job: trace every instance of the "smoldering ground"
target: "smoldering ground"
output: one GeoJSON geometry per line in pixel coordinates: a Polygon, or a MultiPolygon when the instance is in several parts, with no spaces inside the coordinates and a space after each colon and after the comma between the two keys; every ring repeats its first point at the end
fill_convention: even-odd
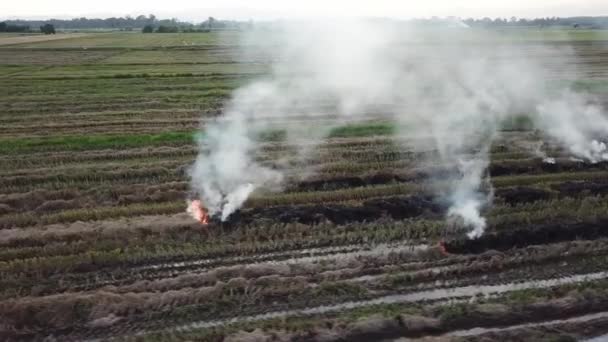
{"type": "MultiPolygon", "coordinates": [[[[448,204],[447,217],[452,224],[468,227],[472,238],[482,236],[486,223],[481,211],[491,203],[492,193],[488,170],[490,147],[506,123],[524,115],[548,136],[560,143],[576,157],[592,163],[608,159],[604,140],[608,134],[608,121],[605,114],[589,95],[553,85],[556,67],[562,70],[572,67],[564,60],[574,54],[569,47],[535,43],[532,48],[496,33],[465,28],[418,28],[407,23],[384,20],[347,19],[278,23],[244,34],[243,50],[264,51],[272,60],[270,74],[235,91],[221,118],[205,127],[205,136],[200,141],[200,152],[191,170],[193,192],[201,198],[211,215],[219,215],[224,220],[242,205],[252,192],[260,189],[280,191],[283,179],[281,168],[266,168],[254,160],[260,133],[271,129],[269,118],[297,116],[310,118],[311,127],[283,125],[287,141],[296,146],[303,140],[321,143],[333,125],[315,126],[314,116],[332,113],[345,122],[370,119],[380,114],[391,116],[400,129],[397,136],[419,141],[417,148],[438,150],[436,164],[457,165],[453,183],[436,191],[438,200],[448,204]],[[563,61],[552,59],[550,67],[543,59],[546,55],[565,56],[563,61]]],[[[301,149],[299,155],[304,158],[312,145],[307,143],[308,149],[301,149]]],[[[537,148],[532,152],[538,155],[546,153],[537,148]]]]}

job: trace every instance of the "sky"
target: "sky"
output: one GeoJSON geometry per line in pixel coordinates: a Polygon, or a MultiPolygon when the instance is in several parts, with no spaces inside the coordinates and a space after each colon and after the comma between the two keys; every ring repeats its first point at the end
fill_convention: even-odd
{"type": "Polygon", "coordinates": [[[147,14],[153,13],[160,18],[174,17],[189,21],[201,21],[210,16],[222,19],[251,19],[258,20],[298,18],[319,16],[334,17],[348,16],[365,17],[420,18],[435,16],[444,17],[448,16],[467,17],[509,17],[593,16],[608,15],[608,0],[423,0],[375,0],[371,1],[353,0],[302,0],[298,1],[282,0],[183,0],[161,1],[139,0],[107,0],[94,2],[79,0],[29,0],[25,1],[1,1],[0,6],[0,18],[47,19],[45,18],[102,17],[147,14]]]}

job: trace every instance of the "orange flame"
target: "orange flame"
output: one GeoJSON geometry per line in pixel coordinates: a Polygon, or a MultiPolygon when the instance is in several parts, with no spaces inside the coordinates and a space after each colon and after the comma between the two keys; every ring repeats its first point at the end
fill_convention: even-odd
{"type": "Polygon", "coordinates": [[[206,225],[209,223],[209,216],[206,211],[203,207],[201,201],[199,200],[193,200],[190,204],[188,208],[188,212],[192,215],[192,217],[201,223],[201,224],[206,225]]]}

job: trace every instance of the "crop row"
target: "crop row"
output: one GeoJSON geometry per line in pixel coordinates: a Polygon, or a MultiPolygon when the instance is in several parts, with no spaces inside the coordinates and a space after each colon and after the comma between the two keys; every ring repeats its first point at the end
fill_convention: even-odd
{"type": "MultiPolygon", "coordinates": [[[[98,196],[111,189],[106,186],[104,191],[104,183],[69,183],[72,188],[76,188],[78,184],[90,189],[92,184],[99,186],[94,190],[98,198],[82,197],[82,202],[77,205],[69,200],[59,199],[40,204],[34,201],[31,203],[39,205],[34,212],[11,213],[10,207],[20,202],[19,197],[27,201],[28,196],[5,196],[3,200],[5,214],[0,217],[0,226],[6,228],[21,226],[67,222],[74,220],[99,219],[124,216],[126,212],[131,216],[144,212],[154,213],[146,209],[146,203],[154,204],[157,208],[164,207],[163,213],[179,213],[182,208],[174,202],[162,202],[169,200],[178,200],[185,197],[183,183],[174,183],[161,186],[166,190],[160,190],[157,185],[149,187],[154,193],[145,190],[136,194],[132,190],[140,189],[142,185],[125,186],[126,194],[117,193],[111,198],[102,199],[98,196]],[[134,203],[134,206],[97,206],[101,203],[134,203]],[[84,204],[89,207],[77,208],[84,204]],[[10,202],[12,197],[18,202],[10,202]],[[44,210],[38,208],[44,205],[44,210]],[[127,209],[134,208],[133,212],[127,209]],[[68,210],[53,212],[62,209],[68,210]]],[[[497,177],[492,180],[499,190],[498,194],[503,201],[515,203],[553,198],[559,196],[579,196],[588,192],[598,195],[604,195],[608,189],[601,183],[567,183],[573,180],[584,179],[603,181],[604,172],[582,172],[575,173],[529,176],[516,176],[497,177]],[[524,184],[539,184],[548,188],[548,190],[525,188],[509,190],[510,186],[524,184]]],[[[327,191],[314,191],[290,192],[253,197],[247,201],[246,207],[257,208],[315,203],[321,200],[326,203],[361,201],[368,199],[417,193],[422,194],[432,194],[441,186],[448,188],[451,183],[445,181],[432,183],[392,183],[370,186],[365,186],[327,191]]],[[[174,175],[149,178],[157,183],[174,182],[174,175]]],[[[52,191],[51,194],[72,195],[61,191],[52,191]]],[[[58,183],[56,188],[65,188],[65,183],[58,183]]],[[[118,181],[109,182],[114,188],[118,181]]],[[[133,184],[142,183],[138,177],[133,184]]]]}
{"type": "MultiPolygon", "coordinates": [[[[246,203],[250,207],[264,207],[284,205],[299,205],[308,203],[358,201],[369,198],[413,194],[432,194],[440,188],[449,188],[451,181],[438,181],[426,183],[415,183],[411,182],[347,188],[331,191],[318,191],[283,193],[261,197],[253,197],[246,203]]],[[[546,187],[563,182],[578,181],[604,181],[606,176],[605,172],[575,172],[573,173],[562,173],[550,174],[505,176],[492,178],[493,185],[497,188],[504,188],[516,186],[528,186],[532,185],[546,187]]]]}
{"type": "Polygon", "coordinates": [[[19,107],[6,107],[1,110],[5,116],[17,116],[22,115],[46,113],[50,115],[53,113],[61,113],[74,112],[78,113],[106,111],[147,110],[160,110],[158,109],[170,110],[175,108],[182,109],[206,111],[212,109],[220,110],[227,97],[213,96],[215,97],[202,97],[195,99],[183,99],[177,98],[173,99],[169,97],[153,98],[142,99],[138,102],[133,102],[125,101],[121,103],[114,103],[111,101],[91,103],[77,103],[62,105],[50,106],[46,108],[41,108],[39,103],[37,106],[19,107]]]}
{"type": "MultiPolygon", "coordinates": [[[[127,341],[182,341],[186,340],[235,342],[246,340],[281,338],[285,340],[313,339],[327,341],[358,341],[374,339],[392,339],[400,337],[414,338],[428,335],[433,336],[448,333],[455,330],[463,330],[479,328],[508,327],[512,325],[537,322],[541,324],[552,319],[561,319],[598,311],[605,310],[607,295],[601,287],[606,284],[605,280],[580,284],[554,287],[551,291],[541,290],[519,290],[496,296],[475,298],[467,301],[452,301],[448,303],[399,303],[372,305],[323,315],[286,317],[254,321],[241,321],[210,328],[199,328],[195,325],[184,331],[149,332],[138,338],[121,338],[127,341]],[[581,286],[590,286],[586,291],[581,286]]],[[[536,336],[533,340],[569,341],[571,335],[553,327],[549,329],[542,329],[537,333],[530,327],[521,336],[536,336]]],[[[597,319],[595,324],[590,322],[585,330],[578,327],[578,332],[584,330],[587,338],[606,332],[601,326],[606,324],[605,320],[597,319]],[[589,325],[595,326],[595,330],[590,329],[589,325]]],[[[503,336],[498,332],[488,338],[518,338],[517,333],[503,336]]],[[[477,341],[485,338],[481,328],[479,337],[471,340],[459,339],[459,341],[477,341]]]]}
{"type": "MultiPolygon", "coordinates": [[[[179,119],[198,119],[203,121],[214,116],[216,112],[211,110],[207,111],[185,110],[144,110],[122,111],[103,111],[87,113],[69,113],[53,114],[53,122],[48,122],[47,125],[56,124],[60,125],[71,124],[81,124],[111,122],[121,120],[127,120],[148,119],[155,120],[172,118],[179,119]]],[[[17,125],[25,127],[33,127],[35,122],[43,122],[48,119],[48,115],[29,115],[31,116],[0,117],[0,123],[7,125],[17,125]]]]}
{"type": "Polygon", "coordinates": [[[299,279],[312,284],[343,279],[352,279],[369,275],[379,275],[389,271],[411,272],[433,266],[452,265],[464,258],[439,259],[439,254],[436,250],[418,251],[405,245],[388,248],[379,247],[368,250],[364,248],[345,253],[338,249],[334,249],[324,254],[290,259],[284,263],[281,258],[267,260],[261,259],[243,259],[237,264],[232,265],[229,258],[213,260],[200,265],[202,272],[196,269],[176,266],[172,269],[147,267],[130,270],[109,270],[109,275],[104,275],[92,284],[84,282],[86,274],[74,273],[68,282],[59,283],[57,288],[37,286],[37,295],[49,295],[62,290],[61,287],[70,286],[66,290],[75,295],[88,295],[101,288],[106,293],[123,294],[153,292],[163,292],[216,285],[219,282],[227,282],[236,279],[271,281],[275,278],[288,279],[299,279]],[[87,288],[84,292],[78,290],[84,283],[87,288]],[[431,260],[422,263],[418,260],[431,260]]]}
{"type": "MultiPolygon", "coordinates": [[[[396,147],[391,139],[371,138],[352,138],[348,139],[330,139],[326,142],[315,147],[314,152],[304,159],[300,156],[293,160],[299,160],[316,165],[320,164],[342,162],[346,159],[361,161],[398,161],[402,160],[437,161],[441,159],[432,150],[423,152],[401,151],[396,147]]],[[[94,151],[56,151],[52,154],[32,152],[26,155],[20,155],[19,158],[8,156],[4,157],[3,168],[12,169],[18,169],[23,166],[29,168],[34,165],[47,166],[45,165],[66,164],[93,161],[115,161],[146,156],[153,157],[172,157],[165,151],[175,150],[176,155],[181,155],[185,152],[194,156],[197,151],[189,140],[189,144],[180,147],[181,151],[170,147],[155,147],[151,145],[146,149],[142,147],[132,147],[122,146],[121,150],[107,151],[100,150],[94,151]]],[[[267,160],[289,157],[293,159],[295,146],[283,143],[265,143],[260,145],[258,157],[267,160]]],[[[491,155],[491,160],[503,160],[525,158],[529,158],[530,154],[520,149],[510,149],[498,148],[491,155]]],[[[147,137],[153,137],[155,142],[161,142],[165,140],[164,136],[148,135],[142,135],[137,138],[141,140],[147,137]]],[[[572,164],[566,160],[559,160],[560,164],[572,164]]],[[[64,140],[55,143],[65,144],[69,142],[64,140]]],[[[40,140],[41,145],[50,141],[40,140]]],[[[300,146],[311,145],[303,142],[300,146]]],[[[75,136],[73,143],[78,143],[75,136]]]]}
{"type": "MultiPolygon", "coordinates": [[[[179,174],[186,168],[190,159],[186,158],[190,151],[177,151],[176,156],[171,161],[154,163],[128,163],[129,168],[117,168],[121,163],[98,167],[94,164],[87,168],[80,165],[76,171],[68,168],[34,169],[30,172],[13,171],[5,173],[0,185],[6,188],[5,192],[24,192],[35,188],[45,188],[44,183],[58,184],[65,183],[67,185],[82,182],[88,185],[95,183],[107,183],[112,181],[123,182],[131,178],[142,179],[174,175],[179,181],[179,174]]],[[[385,173],[394,173],[398,178],[417,179],[431,178],[435,175],[445,176],[456,171],[456,166],[447,164],[435,164],[431,162],[415,163],[408,159],[403,160],[399,158],[411,156],[392,152],[383,152],[364,151],[355,153],[334,152],[330,158],[321,159],[318,165],[308,166],[316,172],[314,177],[308,177],[307,182],[332,183],[332,178],[360,178],[363,171],[363,178],[381,170],[385,173]]],[[[557,165],[542,163],[538,158],[514,161],[495,161],[489,168],[494,180],[501,182],[510,175],[532,175],[544,173],[549,177],[568,172],[574,175],[581,175],[580,180],[584,180],[593,171],[606,170],[608,163],[589,164],[564,161],[557,165]]],[[[280,167],[287,173],[293,172],[292,177],[297,176],[299,160],[295,159],[291,168],[285,168],[287,161],[273,167],[280,167]]],[[[262,160],[268,156],[260,156],[260,163],[272,167],[275,162],[262,160]]],[[[170,154],[173,150],[164,152],[170,154]]]]}
{"type": "Polygon", "coordinates": [[[108,122],[97,122],[78,124],[54,125],[41,125],[37,127],[19,126],[6,127],[6,133],[0,134],[0,138],[20,138],[27,137],[32,138],[54,136],[52,137],[69,136],[87,134],[107,134],[118,135],[141,134],[156,134],[169,131],[178,132],[190,132],[198,128],[201,125],[198,119],[162,119],[158,120],[131,120],[108,122]]]}
{"type": "MultiPolygon", "coordinates": [[[[189,235],[200,236],[201,229],[195,225],[193,221],[186,216],[176,216],[172,217],[154,217],[151,223],[148,218],[137,218],[81,223],[66,224],[58,226],[19,228],[0,231],[0,246],[14,248],[50,245],[56,242],[60,247],[68,242],[88,241],[92,243],[107,243],[106,240],[123,242],[113,248],[120,248],[131,242],[142,241],[149,239],[185,241],[192,239],[189,235]]],[[[501,229],[510,225],[551,221],[568,218],[575,219],[600,216],[607,211],[608,201],[607,197],[586,197],[581,199],[568,198],[539,201],[509,205],[495,205],[487,213],[489,225],[492,229],[501,229]],[[557,212],[554,208],[561,208],[557,212]]],[[[306,236],[312,237],[319,232],[331,231],[340,234],[340,226],[322,224],[307,226],[291,223],[285,224],[268,222],[266,219],[259,222],[255,221],[249,224],[239,224],[229,230],[222,230],[220,226],[210,228],[215,238],[226,238],[231,241],[244,241],[243,238],[257,237],[261,240],[289,239],[290,235],[300,236],[306,232],[306,236]]],[[[420,229],[424,220],[410,221],[405,226],[410,231],[420,229]]],[[[183,210],[185,203],[175,202],[177,208],[183,210]]],[[[382,222],[368,222],[370,228],[382,222]]],[[[137,207],[129,207],[125,210],[133,210],[137,207]]]]}
{"type": "MultiPolygon", "coordinates": [[[[367,282],[366,286],[375,291],[384,291],[393,287],[414,286],[420,288],[421,284],[441,281],[445,282],[455,277],[462,278],[483,274],[489,277],[494,273],[503,271],[508,268],[531,267],[535,265],[570,259],[600,257],[608,253],[605,241],[583,241],[564,243],[540,247],[532,247],[505,252],[499,257],[488,255],[454,256],[446,257],[440,255],[436,249],[420,250],[410,249],[406,246],[388,251],[382,254],[382,247],[378,247],[378,254],[355,253],[349,254],[335,254],[313,258],[292,259],[287,263],[276,261],[230,266],[219,266],[209,263],[202,272],[185,268],[181,273],[176,269],[165,271],[145,272],[137,276],[137,274],[114,272],[110,284],[98,281],[98,287],[104,291],[118,294],[173,291],[190,288],[213,286],[220,282],[228,282],[235,279],[270,281],[274,279],[284,279],[295,278],[310,284],[347,280],[358,282],[367,282]],[[136,280],[142,277],[146,280],[136,280]]],[[[72,286],[69,290],[74,295],[86,295],[95,289],[90,289],[86,292],[73,292],[78,289],[77,277],[71,277],[72,286]]],[[[53,293],[58,290],[37,286],[38,295],[53,293]]]]}
{"type": "MultiPolygon", "coordinates": [[[[221,237],[219,241],[230,241],[230,243],[219,243],[215,239],[196,242],[196,240],[170,242],[166,237],[161,243],[154,239],[149,242],[144,239],[145,245],[135,247],[126,241],[121,240],[127,247],[111,250],[87,250],[79,254],[73,254],[15,260],[2,263],[3,284],[7,290],[17,285],[24,290],[32,280],[32,275],[36,278],[44,275],[53,276],[45,280],[49,285],[61,280],[61,273],[70,271],[74,272],[93,271],[113,265],[112,268],[145,263],[206,257],[218,257],[224,255],[245,255],[251,253],[258,254],[273,251],[367,243],[371,242],[380,243],[406,240],[411,241],[435,239],[442,235],[445,228],[441,222],[408,221],[406,222],[376,222],[372,224],[351,224],[344,226],[333,226],[328,229],[318,229],[323,225],[314,227],[314,235],[309,227],[296,225],[288,226],[275,226],[275,236],[267,237],[252,235],[255,230],[248,227],[245,236],[238,234],[243,239],[236,246],[232,240],[221,237]],[[302,230],[301,234],[290,232],[287,227],[302,230]]],[[[34,247],[42,256],[46,252],[53,252],[53,244],[38,248],[34,247]]]]}
{"type": "MultiPolygon", "coordinates": [[[[137,95],[144,95],[149,91],[173,90],[178,91],[203,91],[217,88],[224,89],[234,88],[248,81],[251,77],[243,76],[239,77],[219,76],[206,77],[162,78],[155,79],[135,78],[111,79],[82,79],[77,81],[71,80],[40,80],[35,83],[21,80],[3,79],[7,89],[6,96],[17,96],[22,99],[57,96],[64,96],[68,94],[90,96],[96,95],[111,94],[122,96],[126,94],[137,95]]],[[[26,115],[38,115],[34,112],[26,115]]]]}
{"type": "MultiPolygon", "coordinates": [[[[87,251],[77,254],[62,256],[32,258],[0,263],[2,278],[2,287],[8,295],[28,293],[36,288],[54,288],[66,286],[66,276],[74,282],[75,277],[65,273],[76,272],[90,279],[84,283],[94,286],[105,273],[96,272],[102,268],[111,267],[114,280],[117,273],[135,272],[132,276],[137,276],[141,271],[129,271],[129,267],[154,263],[243,255],[257,255],[282,250],[286,251],[300,250],[315,247],[347,245],[375,242],[401,241],[410,238],[420,238],[423,231],[410,230],[404,227],[412,228],[405,221],[383,225],[374,225],[371,230],[362,226],[346,226],[333,232],[320,231],[312,237],[306,235],[308,226],[298,228],[304,233],[299,237],[292,236],[288,239],[269,241],[252,236],[236,244],[230,243],[218,243],[215,239],[199,241],[163,241],[140,246],[129,244],[127,247],[108,251],[87,251]]],[[[424,223],[418,222],[418,226],[424,223]]]]}
{"type": "Polygon", "coordinates": [[[56,152],[52,154],[44,153],[34,153],[26,155],[22,155],[21,158],[5,156],[1,159],[0,169],[5,171],[6,174],[18,174],[20,173],[27,174],[31,169],[33,173],[44,172],[50,169],[63,169],[67,171],[80,168],[93,167],[98,167],[103,170],[104,165],[109,165],[117,167],[122,165],[131,166],[155,161],[159,162],[163,161],[182,160],[186,157],[193,160],[197,152],[195,146],[182,146],[178,147],[162,146],[157,147],[144,147],[121,150],[110,150],[62,152],[56,152]]]}

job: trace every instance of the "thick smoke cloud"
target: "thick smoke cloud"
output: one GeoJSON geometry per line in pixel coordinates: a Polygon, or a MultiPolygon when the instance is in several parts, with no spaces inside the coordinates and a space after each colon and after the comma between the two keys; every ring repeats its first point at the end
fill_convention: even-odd
{"type": "MultiPolygon", "coordinates": [[[[192,169],[192,186],[212,215],[219,214],[223,220],[240,207],[255,189],[280,189],[284,172],[259,165],[253,157],[260,147],[255,135],[277,126],[286,130],[288,141],[298,146],[304,140],[309,142],[302,155],[327,135],[333,126],[320,124],[308,129],[288,123],[294,117],[314,118],[321,115],[333,114],[342,122],[370,119],[378,116],[391,117],[400,128],[399,136],[419,148],[437,151],[431,163],[452,167],[456,172],[437,187],[437,197],[448,204],[447,221],[469,228],[471,238],[480,236],[487,225],[481,211],[492,202],[492,191],[488,171],[491,147],[503,125],[523,115],[530,117],[538,128],[560,143],[576,157],[593,163],[608,159],[608,152],[602,139],[608,135],[608,121],[600,107],[594,105],[588,96],[568,90],[560,91],[548,85],[556,77],[555,70],[564,71],[569,66],[555,57],[573,58],[571,50],[535,44],[533,48],[507,41],[503,37],[462,28],[419,29],[397,22],[362,20],[344,20],[329,22],[300,22],[276,25],[271,29],[248,34],[244,46],[266,51],[274,60],[269,75],[236,91],[222,118],[206,127],[200,153],[192,169]],[[544,56],[553,56],[553,69],[545,66],[544,56]]],[[[536,155],[546,153],[535,148],[536,155]]],[[[307,120],[314,126],[316,120],[307,120]]]]}
{"type": "MultiPolygon", "coordinates": [[[[222,118],[204,128],[207,135],[200,142],[201,151],[191,171],[193,190],[200,196],[211,215],[220,214],[223,220],[241,206],[251,192],[258,188],[266,186],[279,187],[283,178],[282,172],[264,167],[255,161],[253,157],[259,146],[255,138],[256,134],[270,128],[277,128],[277,119],[287,120],[291,117],[312,117],[330,114],[346,117],[361,117],[368,107],[390,102],[385,96],[392,94],[392,78],[396,76],[390,73],[396,66],[387,68],[383,62],[386,47],[391,45],[387,40],[391,37],[377,25],[345,21],[338,23],[314,26],[309,23],[294,23],[247,36],[245,46],[266,46],[277,61],[272,66],[271,75],[236,91],[222,118]]],[[[299,147],[304,138],[309,141],[300,151],[300,158],[304,158],[314,145],[309,142],[319,142],[331,129],[332,125],[320,125],[307,129],[294,125],[284,125],[288,140],[299,147]]]]}

